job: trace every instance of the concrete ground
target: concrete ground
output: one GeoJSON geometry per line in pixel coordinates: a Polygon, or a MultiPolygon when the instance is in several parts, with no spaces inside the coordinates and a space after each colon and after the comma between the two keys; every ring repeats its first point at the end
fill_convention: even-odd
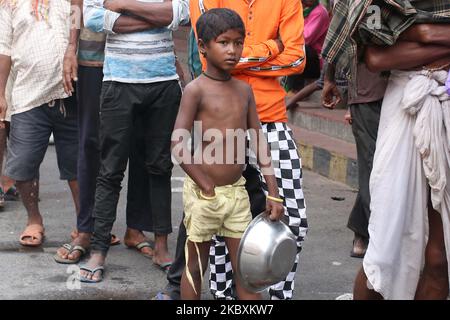
{"type": "MultiPolygon", "coordinates": [[[[26,214],[21,202],[7,202],[6,208],[0,214],[0,271],[0,299],[149,299],[165,286],[166,282],[165,274],[154,265],[152,261],[121,245],[112,247],[108,256],[105,279],[101,284],[81,284],[74,280],[75,265],[62,265],[54,262],[53,256],[60,245],[70,240],[70,232],[75,225],[75,214],[67,183],[59,180],[54,147],[50,146],[41,168],[40,208],[43,215],[46,231],[46,240],[41,248],[27,248],[20,246],[18,239],[26,223],[26,214]]],[[[345,298],[352,292],[353,281],[357,270],[361,264],[361,260],[349,257],[353,233],[346,228],[346,222],[356,196],[356,192],[345,185],[337,183],[311,172],[304,171],[304,188],[310,229],[301,254],[301,259],[297,273],[294,300],[330,300],[338,297],[345,298]],[[331,198],[342,198],[338,201],[331,198]]],[[[170,251],[174,253],[177,233],[182,211],[181,189],[183,173],[180,168],[176,168],[173,177],[173,220],[174,232],[169,239],[170,251]]],[[[122,239],[125,231],[125,208],[126,180],[119,203],[117,220],[113,232],[122,239]]],[[[203,294],[205,299],[211,299],[205,283],[203,294]]]]}

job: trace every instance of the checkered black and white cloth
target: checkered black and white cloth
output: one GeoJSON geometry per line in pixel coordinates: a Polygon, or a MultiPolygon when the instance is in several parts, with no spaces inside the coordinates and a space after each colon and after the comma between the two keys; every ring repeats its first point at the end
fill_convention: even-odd
{"type": "MultiPolygon", "coordinates": [[[[302,186],[302,174],[301,161],[293,136],[291,129],[284,123],[267,123],[261,125],[270,147],[272,160],[280,194],[284,201],[285,211],[285,221],[289,226],[291,230],[297,238],[297,243],[298,251],[294,266],[286,279],[272,286],[269,290],[270,298],[274,300],[281,299],[292,299],[294,287],[294,280],[299,258],[302,243],[306,236],[308,226],[307,224],[306,209],[302,186]]],[[[213,295],[218,299],[233,299],[232,279],[233,273],[230,261],[224,240],[220,237],[214,237],[214,241],[215,245],[212,245],[210,251],[210,267],[211,271],[210,282],[210,288],[213,295]]],[[[249,151],[249,157],[250,163],[256,163],[254,154],[249,151]]],[[[264,182],[264,188],[267,194],[267,189],[264,182]]],[[[262,174],[260,178],[264,181],[262,174]]]]}

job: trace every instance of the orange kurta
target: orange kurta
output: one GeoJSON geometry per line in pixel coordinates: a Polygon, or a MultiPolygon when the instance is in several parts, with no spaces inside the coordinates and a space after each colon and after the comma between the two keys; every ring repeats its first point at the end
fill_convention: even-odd
{"type": "MultiPolygon", "coordinates": [[[[203,10],[214,8],[228,8],[238,12],[245,24],[246,30],[246,37],[242,57],[240,62],[233,73],[237,78],[250,84],[255,94],[257,109],[261,122],[287,122],[285,99],[285,92],[279,83],[278,77],[304,72],[305,62],[303,28],[304,24],[301,1],[297,0],[190,0],[190,9],[191,23],[195,30],[195,25],[203,10]],[[274,39],[279,39],[283,42],[284,50],[280,53],[274,39]]],[[[202,63],[204,69],[206,63],[205,59],[201,56],[202,63]]]]}

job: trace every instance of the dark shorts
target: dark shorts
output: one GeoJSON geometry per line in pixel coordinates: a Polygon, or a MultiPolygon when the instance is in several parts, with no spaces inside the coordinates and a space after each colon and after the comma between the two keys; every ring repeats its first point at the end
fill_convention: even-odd
{"type": "Polygon", "coordinates": [[[39,168],[44,158],[48,145],[50,135],[53,132],[57,157],[57,161],[60,173],[60,180],[77,180],[77,164],[78,142],[77,109],[76,100],[73,96],[69,98],[55,101],[53,105],[47,104],[35,108],[25,112],[16,114],[12,116],[8,148],[8,153],[5,168],[5,175],[15,180],[22,181],[28,181],[39,177],[39,168]]]}

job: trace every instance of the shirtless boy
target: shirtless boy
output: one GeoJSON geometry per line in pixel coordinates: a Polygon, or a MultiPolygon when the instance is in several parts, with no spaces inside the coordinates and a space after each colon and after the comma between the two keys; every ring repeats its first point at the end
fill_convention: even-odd
{"type": "MultiPolygon", "coordinates": [[[[232,78],[230,73],[239,61],[242,52],[246,28],[238,14],[228,9],[210,9],[197,22],[199,52],[207,59],[207,67],[205,72],[187,86],[182,99],[172,138],[172,153],[187,174],[183,193],[185,216],[184,221],[188,237],[186,248],[187,267],[183,274],[181,282],[181,299],[199,299],[203,277],[207,267],[211,237],[216,234],[224,236],[231,260],[232,268],[236,270],[237,251],[241,237],[251,220],[250,206],[248,196],[244,186],[246,180],[241,176],[246,161],[237,155],[245,153],[245,131],[260,132],[261,128],[251,87],[246,83],[232,78]],[[194,137],[204,137],[200,144],[201,159],[197,158],[197,150],[193,158],[188,150],[188,140],[179,137],[180,132],[188,132],[194,125],[194,121],[201,124],[201,130],[194,126],[194,137]],[[233,143],[231,147],[229,141],[231,135],[233,143]],[[209,134],[215,138],[209,139],[209,134]],[[208,154],[208,150],[215,151],[208,154]]],[[[284,210],[273,171],[267,144],[263,135],[256,134],[250,139],[268,187],[267,206],[266,211],[271,220],[279,220],[283,215],[284,210]]],[[[239,299],[261,299],[260,294],[251,292],[244,288],[238,279],[235,279],[237,292],[239,299]]]]}

